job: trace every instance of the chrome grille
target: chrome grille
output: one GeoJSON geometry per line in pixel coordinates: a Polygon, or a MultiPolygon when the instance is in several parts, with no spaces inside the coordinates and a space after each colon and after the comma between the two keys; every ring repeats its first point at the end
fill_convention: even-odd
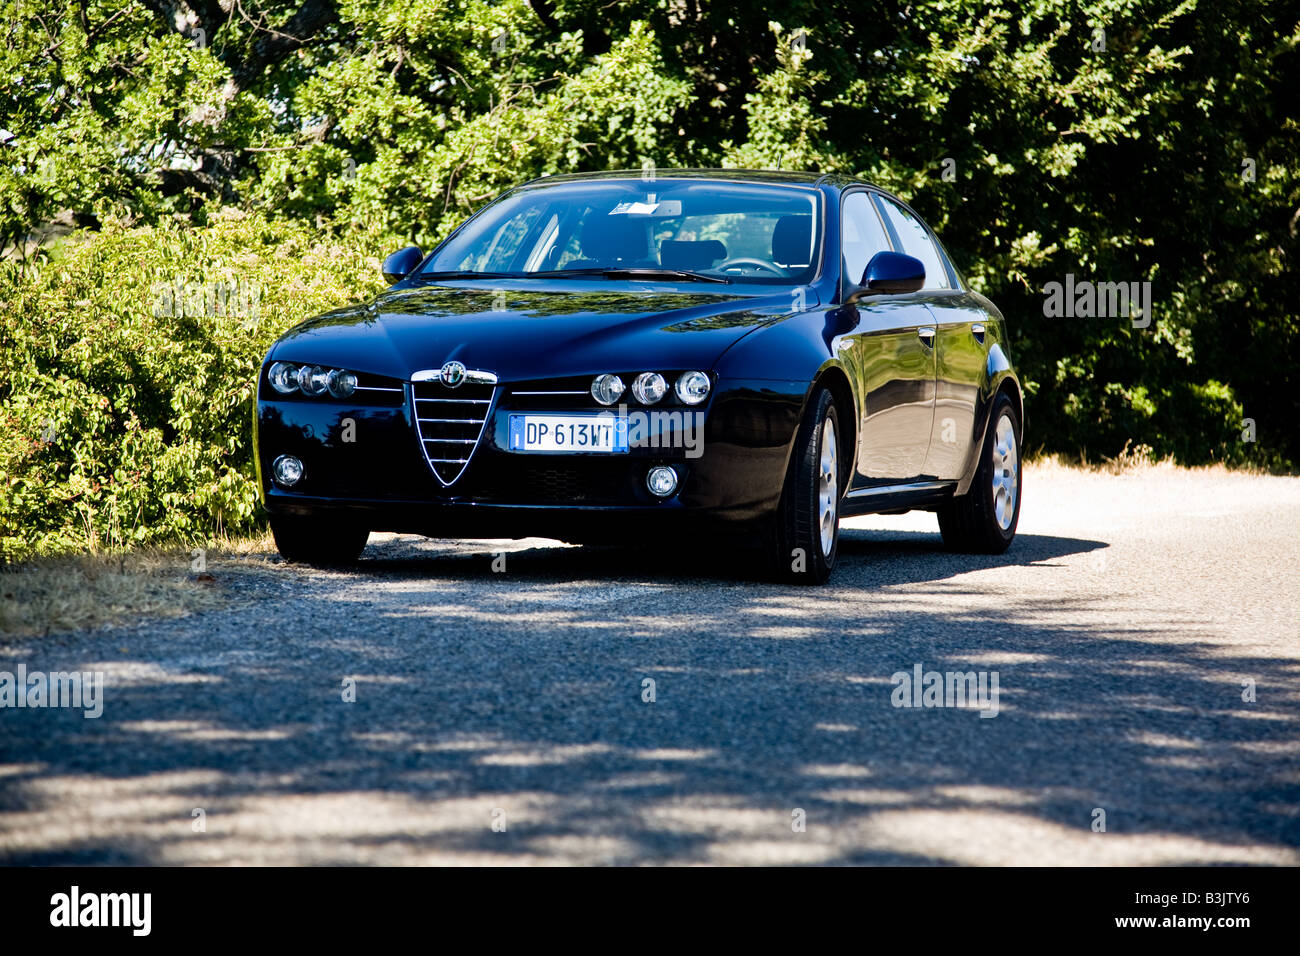
{"type": "Polygon", "coordinates": [[[495,397],[496,387],[491,384],[468,382],[452,389],[438,381],[418,381],[412,383],[413,410],[417,432],[425,458],[434,474],[444,486],[449,486],[458,479],[467,466],[480,440],[495,397]]]}

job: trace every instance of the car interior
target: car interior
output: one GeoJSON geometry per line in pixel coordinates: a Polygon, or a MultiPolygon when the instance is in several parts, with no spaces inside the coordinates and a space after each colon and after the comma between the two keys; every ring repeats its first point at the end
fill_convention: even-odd
{"type": "Polygon", "coordinates": [[[426,271],[461,270],[531,275],[575,271],[624,270],[667,270],[705,274],[735,280],[765,282],[808,281],[817,246],[816,199],[807,192],[738,186],[728,188],[727,195],[698,190],[695,183],[652,184],[635,187],[557,186],[555,197],[540,202],[523,198],[482,219],[475,229],[449,243],[445,261],[432,266],[426,271]]]}
{"type": "MultiPolygon", "coordinates": [[[[792,214],[765,218],[771,222],[771,234],[761,255],[730,256],[727,246],[721,239],[663,238],[656,241],[652,233],[659,233],[667,226],[675,228],[673,234],[693,233],[683,217],[666,223],[639,216],[587,214],[578,231],[579,257],[560,259],[557,269],[637,268],[742,274],[752,272],[781,277],[809,267],[812,250],[812,215],[792,214]]],[[[558,258],[553,252],[561,247],[558,242],[553,246],[551,260],[558,258]]]]}

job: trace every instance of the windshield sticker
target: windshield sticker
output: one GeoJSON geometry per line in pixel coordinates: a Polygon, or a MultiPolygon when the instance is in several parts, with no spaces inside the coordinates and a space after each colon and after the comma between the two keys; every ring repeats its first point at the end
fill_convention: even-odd
{"type": "Polygon", "coordinates": [[[672,217],[681,215],[681,200],[670,200],[655,202],[653,196],[647,201],[625,201],[618,203],[607,215],[620,215],[672,217]]]}

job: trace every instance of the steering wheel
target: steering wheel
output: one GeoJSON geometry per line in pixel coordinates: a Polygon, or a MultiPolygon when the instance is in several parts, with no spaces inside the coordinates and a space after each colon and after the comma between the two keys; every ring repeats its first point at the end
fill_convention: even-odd
{"type": "Polygon", "coordinates": [[[755,258],[741,257],[724,260],[713,268],[718,271],[724,271],[730,268],[745,267],[752,267],[767,271],[783,278],[787,275],[786,271],[770,262],[755,258]]]}

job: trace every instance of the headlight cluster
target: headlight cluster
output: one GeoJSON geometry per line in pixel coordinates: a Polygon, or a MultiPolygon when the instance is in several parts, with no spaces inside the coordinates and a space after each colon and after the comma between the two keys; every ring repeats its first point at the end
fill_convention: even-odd
{"type": "MultiPolygon", "coordinates": [[[[685,404],[694,405],[702,403],[708,396],[711,386],[709,378],[705,373],[698,371],[688,371],[679,376],[674,387],[678,399],[685,404]]],[[[657,404],[668,392],[669,386],[664,376],[656,372],[645,372],[637,375],[632,382],[632,394],[639,403],[649,405],[657,404]]],[[[607,373],[596,377],[591,384],[590,391],[593,398],[602,405],[614,405],[624,393],[626,386],[618,375],[607,373]]]]}
{"type": "Polygon", "coordinates": [[[298,390],[309,396],[320,396],[327,393],[336,398],[345,398],[356,392],[357,378],[354,373],[341,369],[331,369],[316,365],[296,365],[284,362],[276,362],[271,367],[268,374],[269,381],[276,391],[286,395],[298,390]]]}

